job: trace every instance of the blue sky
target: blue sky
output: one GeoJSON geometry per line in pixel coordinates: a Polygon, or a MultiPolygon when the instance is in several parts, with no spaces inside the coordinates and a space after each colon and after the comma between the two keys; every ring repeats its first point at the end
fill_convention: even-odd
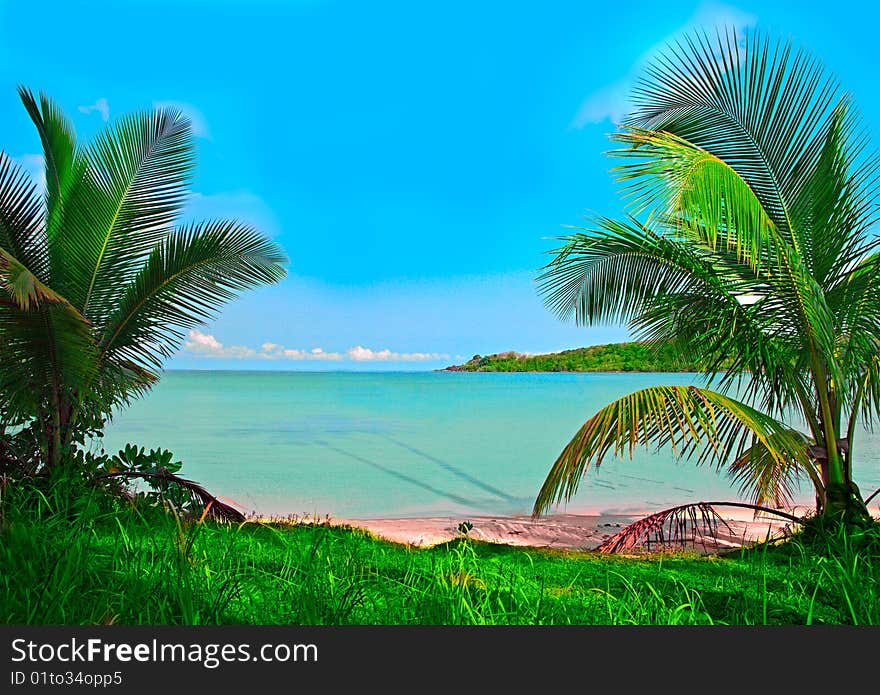
{"type": "Polygon", "coordinates": [[[880,11],[870,3],[742,2],[733,4],[680,2],[415,3],[303,1],[131,0],[124,2],[0,2],[0,146],[34,172],[39,169],[38,140],[14,90],[18,83],[49,93],[71,114],[81,138],[89,138],[117,114],[172,103],[191,115],[198,141],[199,167],[186,217],[236,217],[254,223],[282,243],[291,260],[288,278],[279,285],[254,291],[226,307],[218,320],[196,333],[168,366],[179,368],[318,369],[433,369],[474,355],[509,350],[541,352],[628,339],[625,326],[580,328],[559,322],[541,305],[533,281],[556,237],[591,211],[614,216],[622,210],[604,153],[615,122],[625,113],[628,90],[641,65],[668,40],[695,26],[761,27],[791,37],[817,54],[855,97],[870,131],[880,132],[875,33],[880,11]]]}

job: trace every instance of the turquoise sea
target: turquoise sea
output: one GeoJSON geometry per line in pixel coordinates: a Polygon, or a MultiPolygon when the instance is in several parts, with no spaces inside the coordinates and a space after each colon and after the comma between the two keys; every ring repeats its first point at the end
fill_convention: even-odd
{"type": "MultiPolygon", "coordinates": [[[[269,372],[167,371],[153,392],[116,416],[109,427],[102,446],[113,453],[127,442],[169,449],[185,464],[181,473],[247,510],[264,514],[329,515],[335,518],[370,518],[398,516],[529,514],[537,492],[555,458],[580,425],[602,405],[633,390],[651,385],[699,383],[695,374],[436,373],[269,372]]],[[[608,459],[599,470],[591,470],[574,499],[558,511],[578,512],[658,510],[679,503],[703,500],[740,500],[735,485],[713,469],[675,461],[670,451],[650,452],[640,448],[633,459],[608,459]]],[[[858,431],[856,479],[865,494],[880,486],[880,434],[858,431]]],[[[805,485],[797,501],[812,504],[812,495],[805,485]]]]}

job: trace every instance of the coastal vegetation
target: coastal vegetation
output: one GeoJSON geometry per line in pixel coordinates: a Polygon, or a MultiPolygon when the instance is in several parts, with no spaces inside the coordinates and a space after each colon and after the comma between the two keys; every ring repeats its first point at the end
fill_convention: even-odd
{"type": "Polygon", "coordinates": [[[483,356],[476,355],[464,364],[447,367],[443,371],[486,372],[699,372],[701,367],[696,363],[690,363],[671,345],[653,345],[637,342],[629,342],[592,346],[544,354],[524,354],[511,351],[483,356]]]}
{"type": "Polygon", "coordinates": [[[797,479],[809,480],[815,490],[817,516],[824,522],[873,523],[854,476],[860,462],[852,434],[880,416],[880,253],[873,229],[879,208],[877,157],[869,151],[851,99],[808,52],[759,34],[724,31],[712,38],[700,32],[670,47],[648,67],[635,95],[636,109],[612,138],[621,147],[611,153],[621,161],[615,171],[630,209],[623,219],[596,217],[563,241],[539,277],[540,290],[550,310],[579,324],[626,323],[638,340],[671,345],[686,359],[703,365],[709,386],[658,386],[634,392],[602,408],[578,430],[551,468],[534,504],[535,515],[572,496],[588,467],[637,446],[669,446],[674,454],[725,470],[757,504],[785,505],[797,479]]]}
{"type": "Polygon", "coordinates": [[[0,546],[0,621],[10,624],[208,624],[439,625],[508,624],[655,625],[880,624],[880,534],[875,530],[824,537],[810,542],[800,537],[779,546],[761,546],[721,556],[685,554],[625,557],[585,552],[546,551],[478,542],[468,538],[464,523],[460,539],[425,550],[386,542],[358,530],[325,525],[220,524],[147,507],[110,503],[106,495],[84,488],[75,498],[56,489],[25,485],[3,489],[2,542],[0,546]]]}

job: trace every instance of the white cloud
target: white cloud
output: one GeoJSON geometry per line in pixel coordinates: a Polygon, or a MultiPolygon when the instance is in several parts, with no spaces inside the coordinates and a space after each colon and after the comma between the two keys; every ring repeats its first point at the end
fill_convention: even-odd
{"type": "Polygon", "coordinates": [[[360,362],[365,361],[423,361],[449,359],[449,354],[431,353],[400,353],[385,349],[377,351],[361,346],[356,346],[348,350],[346,354],[349,359],[360,362]]]}
{"type": "Polygon", "coordinates": [[[190,103],[170,100],[166,101],[154,101],[152,105],[154,109],[161,109],[170,108],[179,110],[190,120],[193,136],[210,139],[211,135],[205,118],[201,111],[190,103]]]}
{"type": "Polygon", "coordinates": [[[221,343],[214,338],[214,336],[206,334],[196,330],[191,330],[189,334],[189,339],[186,343],[186,348],[193,352],[199,352],[214,353],[222,351],[223,347],[221,343]]]}
{"type": "Polygon", "coordinates": [[[94,112],[98,112],[104,122],[109,121],[109,104],[107,99],[101,96],[94,104],[86,105],[81,105],[77,108],[81,113],[88,114],[94,112]]]}
{"type": "Polygon", "coordinates": [[[309,350],[293,349],[271,342],[264,342],[259,350],[243,346],[225,346],[212,335],[196,330],[191,330],[184,345],[186,351],[197,357],[216,358],[310,361],[338,361],[346,359],[359,362],[372,361],[427,361],[448,359],[450,355],[438,353],[400,353],[385,349],[376,351],[362,346],[352,347],[344,353],[324,351],[320,346],[309,350]]]}
{"type": "Polygon", "coordinates": [[[744,29],[755,25],[757,18],[734,7],[713,2],[706,2],[699,6],[692,17],[680,28],[642,54],[625,75],[615,81],[601,87],[588,96],[581,105],[571,125],[575,128],[582,128],[587,125],[600,123],[607,120],[618,124],[632,109],[633,104],[630,99],[636,80],[648,63],[669,44],[679,38],[684,34],[697,28],[703,28],[710,32],[716,28],[733,27],[739,35],[744,29]]]}
{"type": "Polygon", "coordinates": [[[188,351],[197,356],[203,357],[232,358],[248,358],[257,357],[258,353],[253,349],[240,346],[234,346],[226,347],[213,336],[196,330],[191,330],[185,343],[184,348],[188,351]]]}

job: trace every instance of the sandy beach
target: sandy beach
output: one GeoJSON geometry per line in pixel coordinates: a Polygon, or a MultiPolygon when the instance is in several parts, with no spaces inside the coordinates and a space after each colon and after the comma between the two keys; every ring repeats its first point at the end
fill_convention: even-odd
{"type": "MultiPolygon", "coordinates": [[[[473,525],[466,535],[476,540],[510,545],[575,550],[592,550],[635,519],[625,515],[588,515],[558,514],[535,520],[528,516],[477,516],[466,519],[473,525]]],[[[404,544],[425,547],[445,542],[462,535],[458,527],[464,519],[457,517],[428,517],[424,518],[398,518],[359,520],[338,520],[336,523],[366,530],[380,538],[404,544]]]]}
{"type": "MultiPolygon", "coordinates": [[[[517,546],[577,551],[593,550],[631,523],[651,513],[647,511],[635,514],[604,513],[586,514],[554,514],[535,519],[527,515],[452,517],[386,518],[374,519],[319,519],[299,518],[295,521],[307,523],[325,523],[362,529],[379,538],[406,545],[427,548],[462,536],[459,526],[463,521],[470,521],[471,527],[467,533],[468,537],[481,541],[517,546]]],[[[696,552],[711,553],[733,548],[783,534],[791,527],[785,519],[769,515],[754,516],[749,509],[727,509],[718,507],[717,511],[725,523],[719,525],[716,540],[703,536],[697,536],[697,543],[687,548],[696,552]]],[[[797,515],[805,513],[803,508],[786,510],[797,515]]]]}

